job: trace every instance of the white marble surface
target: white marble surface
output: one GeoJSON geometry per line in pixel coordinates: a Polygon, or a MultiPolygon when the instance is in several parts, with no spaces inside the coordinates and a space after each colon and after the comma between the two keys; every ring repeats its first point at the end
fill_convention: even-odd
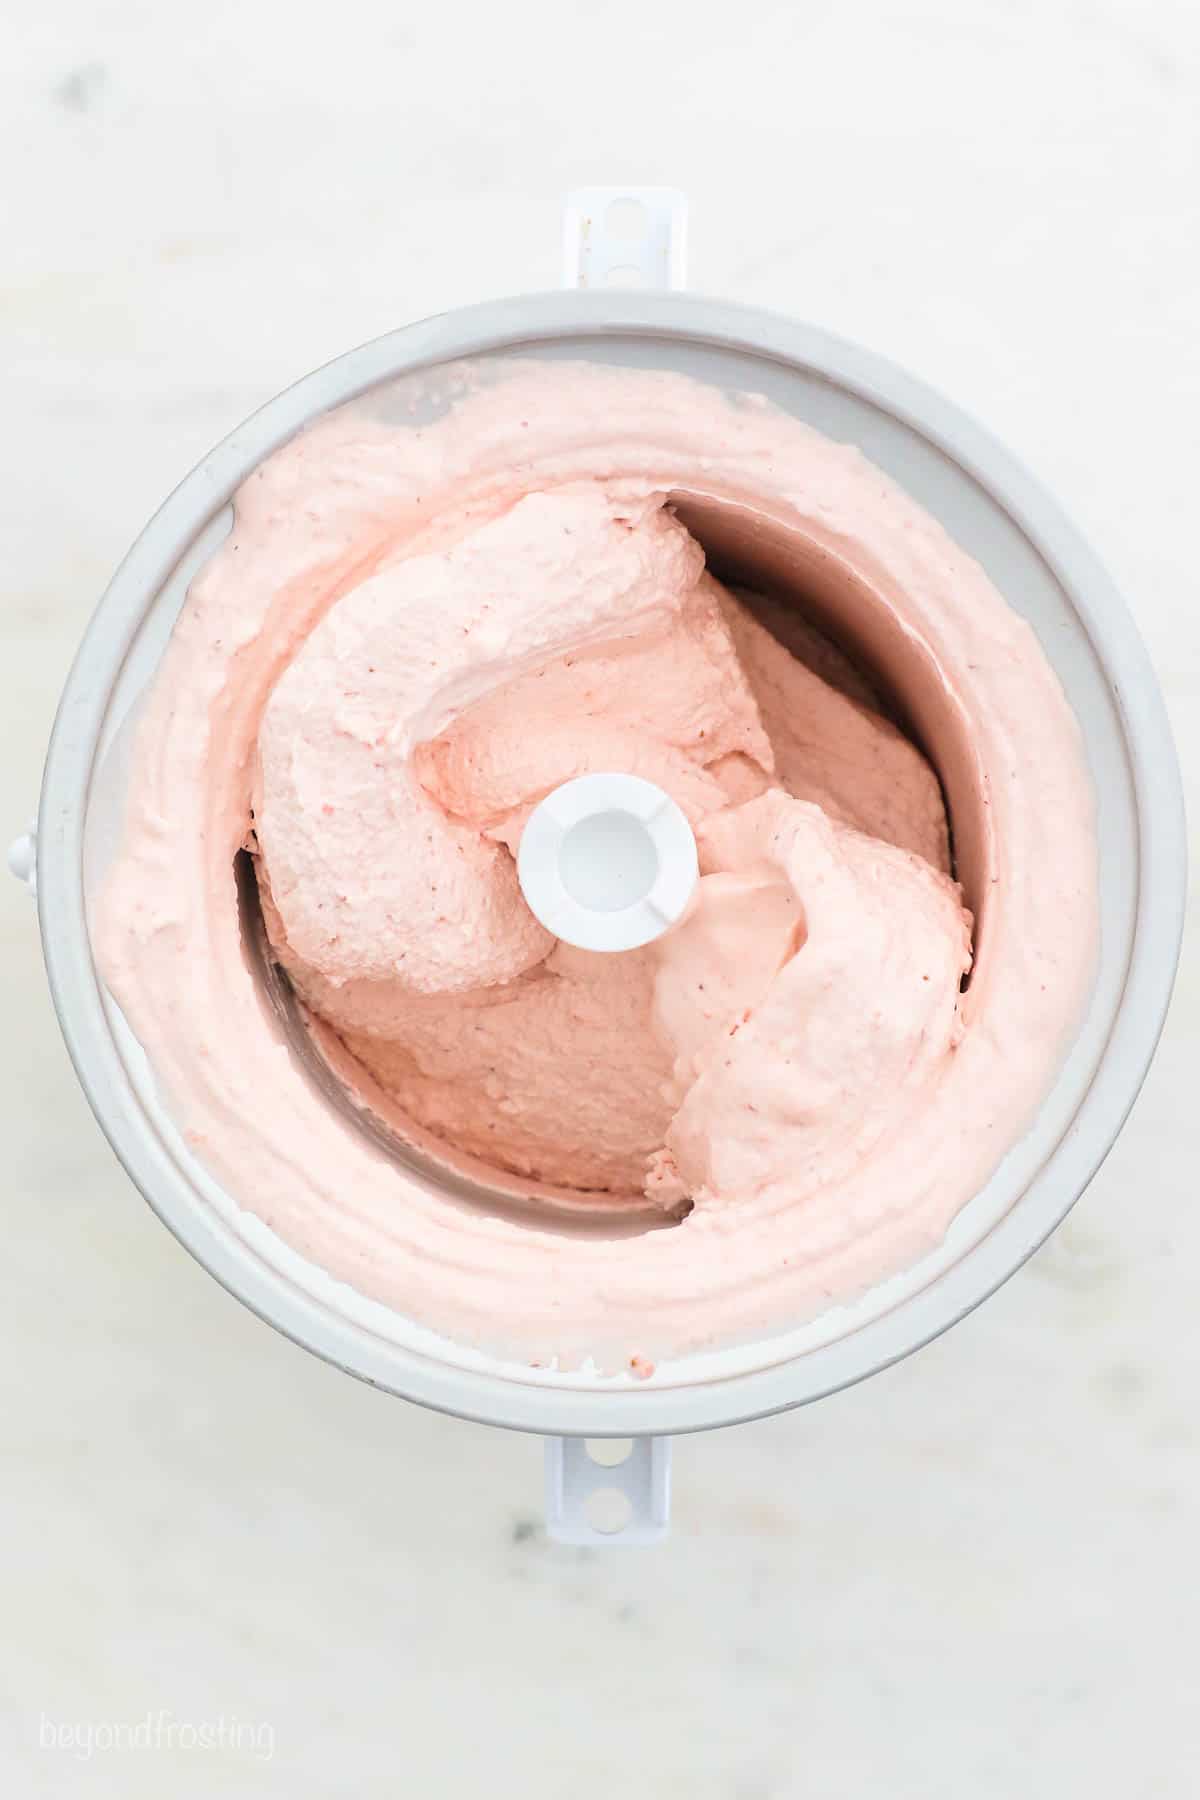
{"type": "MultiPolygon", "coordinates": [[[[31,910],[12,883],[0,890],[5,1008],[0,1090],[9,1159],[0,1366],[0,1794],[15,1796],[498,1796],[712,1800],[1191,1797],[1200,1781],[1196,1670],[1200,1210],[1195,1201],[1200,990],[1192,948],[1157,1065],[1120,1144],[1063,1232],[1008,1288],[944,1341],[862,1388],[799,1414],[678,1445],[676,1532],[662,1551],[598,1556],[555,1549],[539,1533],[539,1447],[422,1413],[357,1386],[261,1327],[185,1257],[115,1167],[73,1082],[43,987],[31,910]],[[131,1724],[163,1710],[178,1724],[237,1718],[271,1728],[274,1756],[165,1748],[76,1756],[38,1741],[63,1724],[131,1724]]],[[[892,354],[980,414],[1057,489],[1125,586],[1162,672],[1196,806],[1200,755],[1200,634],[1194,525],[1200,382],[1200,22],[1192,0],[762,0],[743,8],[681,0],[431,7],[47,0],[7,30],[0,85],[0,162],[8,175],[0,293],[4,410],[0,815],[16,831],[32,801],[57,689],[88,610],[143,518],[210,444],[269,393],[348,344],[458,301],[556,282],[561,192],[588,179],[678,181],[693,198],[693,285],[800,313],[892,354]]]]}

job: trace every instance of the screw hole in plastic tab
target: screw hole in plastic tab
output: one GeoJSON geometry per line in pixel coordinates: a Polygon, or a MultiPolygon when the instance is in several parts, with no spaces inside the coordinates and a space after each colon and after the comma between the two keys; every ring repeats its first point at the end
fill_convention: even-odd
{"type": "Polygon", "coordinates": [[[639,200],[629,197],[622,197],[610,203],[604,214],[604,227],[610,237],[617,241],[639,242],[646,236],[649,228],[649,217],[646,206],[639,200]]]}
{"type": "Polygon", "coordinates": [[[633,1451],[633,1439],[587,1439],[586,1444],[587,1453],[591,1461],[599,1467],[618,1467],[627,1462],[633,1451]]]}
{"type": "Polygon", "coordinates": [[[626,1529],[632,1516],[632,1505],[628,1496],[617,1488],[596,1488],[587,1498],[584,1508],[585,1514],[592,1529],[606,1536],[615,1536],[626,1529]]]}
{"type": "Polygon", "coordinates": [[[645,285],[645,279],[641,270],[632,265],[619,265],[608,270],[604,278],[604,284],[609,287],[639,288],[645,285]]]}

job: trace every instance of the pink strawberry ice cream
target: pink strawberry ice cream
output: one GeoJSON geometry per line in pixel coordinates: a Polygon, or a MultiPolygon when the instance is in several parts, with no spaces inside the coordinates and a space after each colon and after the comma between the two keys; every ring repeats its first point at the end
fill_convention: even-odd
{"type": "Polygon", "coordinates": [[[104,971],[202,1157],[244,1205],[320,1266],[443,1334],[529,1360],[649,1368],[652,1359],[783,1329],[905,1266],[933,1246],[1028,1120],[1081,1006],[1094,948],[1094,852],[1078,732],[1034,637],[939,529],[860,457],[775,414],[669,375],[528,365],[466,390],[439,423],[419,430],[343,409],[276,454],[241,491],[232,536],[193,585],[142,723],[127,837],[93,924],[104,971]],[[645,949],[608,955],[558,944],[527,908],[514,861],[529,812],[562,781],[603,769],[647,777],[678,802],[696,834],[702,879],[684,921],[645,949]],[[813,553],[843,559],[937,675],[930,690],[949,718],[942,780],[973,805],[961,831],[973,906],[963,898],[939,776],[849,661],[783,601],[723,586],[674,508],[689,494],[765,507],[813,553]],[[314,1042],[403,1152],[391,1156],[316,1091],[279,1035],[242,948],[233,865],[243,846],[252,852],[271,950],[306,1008],[314,1042]]]}

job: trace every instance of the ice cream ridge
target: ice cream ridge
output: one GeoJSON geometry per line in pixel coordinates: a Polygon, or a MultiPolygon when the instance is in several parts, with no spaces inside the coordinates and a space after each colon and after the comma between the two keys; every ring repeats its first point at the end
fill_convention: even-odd
{"type": "Polygon", "coordinates": [[[315,1264],[439,1333],[529,1363],[649,1375],[662,1360],[788,1328],[911,1264],[933,1247],[1029,1121],[1079,1014],[1095,949],[1095,853],[1088,782],[1075,723],[1034,635],[940,528],[858,454],[759,404],[668,373],[526,363],[460,387],[434,423],[398,423],[359,404],[316,423],[257,470],[238,496],[232,534],[193,583],[138,728],[128,821],[93,924],[103,970],[196,1152],[241,1203],[315,1264]],[[933,661],[965,727],[987,832],[986,957],[961,885],[940,776],[869,677],[785,596],[718,581],[678,499],[693,492],[760,500],[884,584],[896,618],[933,661]],[[563,783],[600,771],[639,776],[670,796],[694,832],[700,876],[682,919],[654,941],[617,953],[582,949],[551,936],[523,896],[516,863],[530,813],[563,783]],[[246,956],[236,866],[250,856],[271,957],[288,977],[317,1050],[353,1102],[335,1109],[299,1066],[246,956]]]}

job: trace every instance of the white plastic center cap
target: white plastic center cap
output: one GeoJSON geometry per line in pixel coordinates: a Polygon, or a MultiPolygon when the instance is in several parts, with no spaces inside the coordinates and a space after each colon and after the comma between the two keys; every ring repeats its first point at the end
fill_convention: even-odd
{"type": "Polygon", "coordinates": [[[656,784],[631,775],[596,773],[570,780],[549,794],[529,816],[518,852],[518,876],[526,903],[546,929],[570,945],[596,951],[621,951],[639,947],[659,937],[683,915],[699,879],[696,846],[691,827],[677,804],[656,784]]]}

